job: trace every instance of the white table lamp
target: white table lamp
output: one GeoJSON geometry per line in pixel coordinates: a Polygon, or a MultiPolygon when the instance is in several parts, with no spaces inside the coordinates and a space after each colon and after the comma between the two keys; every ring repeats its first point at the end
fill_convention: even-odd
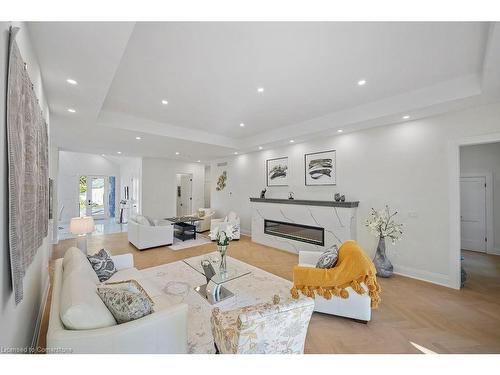
{"type": "Polygon", "coordinates": [[[93,232],[95,227],[94,223],[94,219],[91,217],[76,217],[71,219],[70,224],[70,233],[78,235],[77,240],[77,245],[80,250],[85,254],[87,254],[87,234],[93,232]]]}

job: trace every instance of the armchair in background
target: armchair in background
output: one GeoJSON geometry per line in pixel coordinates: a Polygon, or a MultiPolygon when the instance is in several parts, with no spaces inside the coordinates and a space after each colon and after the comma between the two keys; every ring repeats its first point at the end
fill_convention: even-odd
{"type": "Polygon", "coordinates": [[[240,240],[240,218],[235,212],[231,211],[225,218],[219,219],[212,219],[210,226],[210,232],[209,236],[212,241],[216,240],[218,231],[227,231],[227,227],[230,226],[233,228],[233,240],[240,240]]]}
{"type": "Polygon", "coordinates": [[[193,213],[192,217],[193,216],[198,216],[201,220],[197,222],[196,223],[196,231],[199,233],[204,232],[210,230],[211,221],[216,211],[210,208],[199,208],[197,212],[193,213]]]}

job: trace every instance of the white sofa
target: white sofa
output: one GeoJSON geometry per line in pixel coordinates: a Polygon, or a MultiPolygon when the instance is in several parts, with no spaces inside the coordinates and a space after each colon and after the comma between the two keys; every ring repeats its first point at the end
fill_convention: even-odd
{"type": "Polygon", "coordinates": [[[201,220],[196,222],[196,231],[199,233],[204,232],[210,230],[211,222],[212,219],[215,213],[215,210],[210,208],[200,208],[197,212],[193,213],[192,216],[196,216],[201,218],[201,220]],[[203,216],[200,216],[200,211],[203,211],[203,216]]]}
{"type": "Polygon", "coordinates": [[[239,240],[241,235],[240,230],[240,218],[235,212],[231,211],[225,218],[217,219],[211,219],[210,232],[209,236],[212,241],[216,240],[217,233],[220,231],[226,231],[227,226],[231,225],[233,228],[233,240],[239,240]]]}
{"type": "Polygon", "coordinates": [[[134,245],[139,250],[161,246],[169,245],[173,244],[174,230],[172,223],[164,220],[153,220],[149,219],[144,216],[137,216],[128,220],[128,241],[134,245]]]}
{"type": "MultiPolygon", "coordinates": [[[[365,289],[366,293],[362,295],[358,294],[350,287],[345,288],[349,294],[349,298],[345,299],[337,297],[333,297],[329,300],[326,299],[320,296],[315,296],[315,307],[313,311],[345,317],[364,322],[367,322],[371,320],[371,300],[368,294],[368,287],[363,283],[360,285],[365,289]]],[[[315,267],[322,252],[312,251],[299,251],[299,265],[306,267],[315,267]]]]}
{"type": "Polygon", "coordinates": [[[184,304],[168,306],[161,292],[154,284],[143,278],[141,272],[134,268],[132,254],[119,255],[112,258],[118,271],[108,281],[137,280],[150,296],[155,304],[153,313],[142,318],[118,325],[96,292],[96,287],[99,282],[95,273],[87,259],[77,248],[69,248],[64,258],[55,260],[55,266],[49,324],[47,335],[47,353],[187,353],[187,322],[188,306],[184,304]],[[65,324],[71,325],[73,329],[68,329],[65,324]],[[102,328],[89,328],[93,325],[102,328]]]}

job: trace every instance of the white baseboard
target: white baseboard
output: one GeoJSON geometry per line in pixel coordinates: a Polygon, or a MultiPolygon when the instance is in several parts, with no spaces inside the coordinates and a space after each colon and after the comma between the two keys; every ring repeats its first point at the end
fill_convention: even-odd
{"type": "Polygon", "coordinates": [[[487,253],[487,254],[494,255],[500,255],[500,249],[496,248],[494,248],[490,249],[487,253]]]}
{"type": "Polygon", "coordinates": [[[48,301],[48,296],[50,285],[50,276],[47,276],[47,278],[44,287],[44,291],[42,297],[42,302],[39,309],[36,321],[35,329],[33,335],[31,345],[32,348],[37,348],[43,315],[48,301]]]}
{"type": "Polygon", "coordinates": [[[427,282],[447,287],[454,288],[450,280],[448,275],[437,273],[416,269],[409,267],[397,265],[393,265],[394,267],[394,273],[403,276],[427,282]]]}

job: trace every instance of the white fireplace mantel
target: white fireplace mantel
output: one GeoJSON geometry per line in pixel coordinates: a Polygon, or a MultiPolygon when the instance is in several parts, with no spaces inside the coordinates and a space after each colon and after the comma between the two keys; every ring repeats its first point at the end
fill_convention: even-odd
{"type": "Polygon", "coordinates": [[[252,206],[252,241],[291,252],[296,253],[302,250],[313,251],[323,251],[335,245],[339,246],[348,239],[356,239],[356,213],[359,202],[312,201],[306,200],[301,200],[250,198],[252,206]],[[303,225],[324,228],[324,246],[317,245],[264,233],[264,223],[265,219],[303,225]]]}

